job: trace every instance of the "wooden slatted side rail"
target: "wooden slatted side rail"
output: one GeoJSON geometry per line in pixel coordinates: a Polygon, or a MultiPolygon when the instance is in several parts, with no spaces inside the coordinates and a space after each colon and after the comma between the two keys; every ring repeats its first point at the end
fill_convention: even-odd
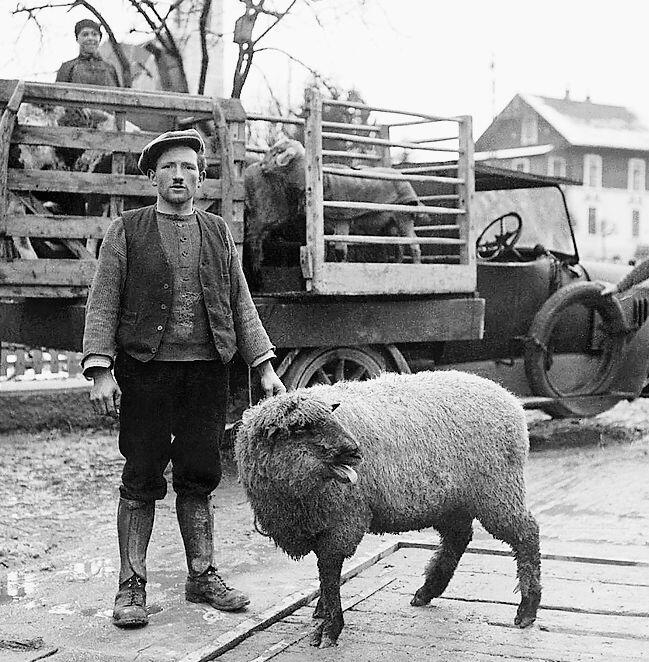
{"type": "Polygon", "coordinates": [[[94,272],[96,249],[112,218],[120,214],[125,205],[138,206],[153,200],[156,194],[147,177],[132,170],[134,158],[156,134],[138,130],[128,123],[129,114],[157,114],[173,118],[177,126],[197,126],[204,131],[208,175],[196,199],[197,207],[221,213],[230,227],[236,243],[241,247],[243,240],[243,209],[244,203],[243,168],[246,156],[244,132],[245,113],[239,101],[184,94],[65,84],[0,80],[0,110],[4,107],[0,128],[5,138],[0,147],[0,296],[73,297],[85,296],[94,272]],[[14,145],[22,150],[37,147],[89,150],[110,156],[107,172],[27,169],[9,166],[9,149],[14,145]],[[80,108],[105,111],[108,129],[67,126],[35,126],[15,121],[21,103],[36,104],[53,109],[80,108]],[[56,214],[44,202],[62,196],[78,196],[95,210],[88,215],[56,214]],[[68,249],[77,260],[71,260],[69,253],[53,258],[43,256],[42,242],[53,242],[68,249]]]}
{"type": "MultiPolygon", "coordinates": [[[[307,241],[303,263],[309,266],[307,288],[322,294],[377,294],[473,292],[476,286],[476,268],[473,246],[474,230],[471,224],[470,205],[473,188],[473,148],[470,116],[446,117],[334,100],[323,100],[316,89],[307,94],[306,113],[306,179],[307,241]],[[364,145],[383,149],[383,165],[390,166],[389,149],[398,148],[412,152],[439,153],[440,160],[447,153],[455,154],[456,161],[419,169],[416,165],[397,170],[344,169],[322,165],[323,154],[322,139],[344,140],[348,145],[364,145]],[[405,181],[425,192],[417,205],[358,199],[332,199],[332,192],[321,203],[325,213],[311,215],[323,195],[324,177],[333,175],[370,180],[405,181]],[[327,104],[372,112],[405,116],[405,120],[385,122],[378,135],[360,135],[324,130],[321,122],[322,106],[327,104]],[[409,234],[405,236],[383,236],[376,233],[354,232],[352,217],[354,210],[414,215],[417,241],[409,234]],[[410,246],[412,263],[388,263],[327,261],[346,259],[348,245],[410,246]],[[392,127],[408,127],[442,122],[439,134],[411,139],[396,138],[391,135],[392,127]],[[331,216],[335,228],[333,233],[325,234],[324,227],[326,210],[349,210],[349,216],[331,216]],[[329,258],[323,257],[319,243],[335,247],[335,252],[323,251],[329,258]],[[415,257],[422,248],[434,250],[423,254],[421,259],[415,257]]],[[[404,228],[398,234],[407,234],[404,228]]]]}
{"type": "MultiPolygon", "coordinates": [[[[465,116],[449,117],[322,98],[318,90],[306,90],[305,118],[287,118],[270,114],[248,114],[248,121],[304,127],[306,159],[306,245],[301,248],[301,265],[306,288],[323,294],[366,294],[468,292],[476,291],[476,268],[472,248],[474,230],[471,225],[470,204],[473,187],[473,149],[470,118],[465,116]],[[395,200],[383,203],[361,197],[334,199],[333,178],[342,177],[353,179],[409,183],[416,189],[419,204],[406,204],[395,200]],[[412,263],[362,263],[358,261],[345,264],[331,261],[331,246],[347,260],[347,245],[409,246],[429,249],[419,262],[406,254],[412,263]],[[394,236],[394,232],[366,234],[367,230],[355,233],[352,219],[364,213],[385,212],[413,216],[416,241],[410,236],[394,236]],[[325,105],[361,110],[377,123],[330,122],[322,120],[325,105]],[[439,159],[438,163],[394,168],[390,150],[394,148],[431,155],[439,159]],[[396,138],[390,134],[392,130],[409,130],[414,127],[416,131],[433,131],[432,135],[396,138]],[[348,149],[327,150],[323,148],[323,138],[343,142],[348,149]],[[325,157],[335,157],[341,163],[354,162],[351,168],[341,168],[339,164],[325,165],[325,157]],[[441,161],[453,154],[454,162],[441,161]],[[325,235],[325,215],[328,223],[325,235]]],[[[261,147],[246,145],[247,154],[258,155],[266,152],[261,147]]],[[[396,255],[403,257],[402,247],[396,255]]]]}
{"type": "Polygon", "coordinates": [[[0,347],[0,379],[14,379],[20,377],[53,374],[72,377],[80,375],[82,353],[63,351],[52,348],[31,348],[20,345],[2,343],[0,347]],[[33,371],[30,376],[29,371],[33,371]]]}

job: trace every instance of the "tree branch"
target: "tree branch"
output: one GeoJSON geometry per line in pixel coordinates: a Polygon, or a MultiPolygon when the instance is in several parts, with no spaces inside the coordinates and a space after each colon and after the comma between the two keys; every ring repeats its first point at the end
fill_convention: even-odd
{"type": "Polygon", "coordinates": [[[207,43],[207,26],[212,4],[212,0],[203,0],[203,4],[199,22],[201,49],[201,66],[198,87],[198,94],[203,94],[204,92],[207,73],[209,65],[209,55],[207,43]]]}
{"type": "Polygon", "coordinates": [[[275,22],[271,25],[258,37],[254,40],[253,45],[254,46],[287,15],[289,14],[291,10],[298,0],[292,0],[291,4],[288,7],[281,15],[272,14],[266,11],[262,13],[270,14],[276,16],[275,22]]]}

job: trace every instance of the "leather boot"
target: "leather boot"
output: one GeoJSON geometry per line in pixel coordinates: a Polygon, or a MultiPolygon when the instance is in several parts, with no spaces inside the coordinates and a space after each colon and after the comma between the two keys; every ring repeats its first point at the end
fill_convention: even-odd
{"type": "Polygon", "coordinates": [[[146,553],[153,525],[155,506],[154,502],[143,502],[119,498],[117,521],[120,561],[119,588],[116,596],[113,614],[113,623],[119,627],[141,627],[148,623],[145,588],[146,582],[146,553]]]}
{"type": "Polygon", "coordinates": [[[244,593],[228,586],[219,575],[213,560],[213,519],[209,504],[209,497],[192,495],[184,496],[178,495],[176,501],[176,510],[181,533],[184,543],[189,571],[185,589],[186,600],[197,603],[206,603],[217,609],[225,611],[236,611],[246,606],[251,601],[244,593]]]}

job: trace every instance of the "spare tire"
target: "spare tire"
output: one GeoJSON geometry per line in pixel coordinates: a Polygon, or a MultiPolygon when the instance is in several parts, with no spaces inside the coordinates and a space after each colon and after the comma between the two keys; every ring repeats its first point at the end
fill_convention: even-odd
{"type": "Polygon", "coordinates": [[[611,297],[601,297],[602,284],[580,281],[565,286],[552,295],[537,313],[530,327],[525,345],[524,361],[527,380],[533,395],[561,399],[541,406],[543,410],[554,417],[579,416],[592,416],[609,408],[618,400],[614,397],[584,398],[579,397],[606,393],[615,377],[625,342],[620,310],[611,297]]]}

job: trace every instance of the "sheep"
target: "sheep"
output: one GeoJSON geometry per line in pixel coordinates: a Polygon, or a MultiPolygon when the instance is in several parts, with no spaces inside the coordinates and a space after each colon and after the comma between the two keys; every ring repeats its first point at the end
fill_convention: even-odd
{"type": "MultiPolygon", "coordinates": [[[[301,240],[304,233],[293,229],[297,220],[304,224],[304,204],[306,184],[305,150],[302,144],[294,139],[282,138],[267,151],[260,163],[250,165],[244,173],[247,219],[246,237],[251,251],[254,269],[259,269],[263,260],[263,242],[273,230],[280,227],[295,234],[295,240],[301,240]]],[[[413,238],[410,248],[413,263],[421,263],[421,250],[415,230],[416,223],[427,224],[427,215],[401,212],[330,208],[324,207],[324,234],[394,235],[413,238]]],[[[345,176],[350,168],[340,164],[334,164],[340,173],[323,173],[324,200],[335,200],[412,205],[421,204],[412,186],[405,177],[399,180],[381,180],[345,176]]],[[[347,244],[336,244],[334,257],[343,261],[347,259],[347,244]]],[[[373,172],[389,172],[394,175],[399,172],[389,168],[369,168],[373,172]]],[[[397,246],[398,260],[403,262],[403,244],[397,246]]]]}
{"type": "Polygon", "coordinates": [[[529,444],[525,413],[517,399],[499,385],[487,379],[458,371],[436,371],[405,375],[385,373],[372,380],[303,388],[263,401],[245,412],[236,439],[235,450],[240,476],[258,524],[291,558],[298,559],[312,551],[316,553],[321,592],[314,616],[324,619],[312,635],[311,644],[322,648],[335,645],[343,626],[339,584],[343,560],[352,556],[365,533],[395,533],[433,527],[441,534],[441,546],[425,568],[425,580],[409,604],[421,607],[442,594],[472,536],[472,523],[475,518],[495,537],[509,544],[514,551],[521,599],[514,622],[523,629],[534,622],[541,597],[539,527],[526,507],[524,470],[529,444]]]}

